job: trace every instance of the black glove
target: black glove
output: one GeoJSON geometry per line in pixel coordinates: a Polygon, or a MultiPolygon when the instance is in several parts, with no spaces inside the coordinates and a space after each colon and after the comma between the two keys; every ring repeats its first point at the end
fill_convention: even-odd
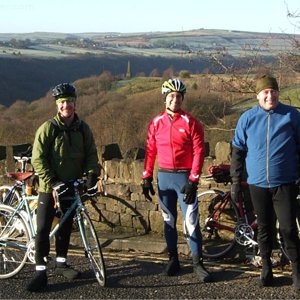
{"type": "Polygon", "coordinates": [[[61,181],[57,181],[55,182],[51,185],[53,190],[55,191],[58,196],[59,196],[65,193],[69,190],[69,186],[65,183],[61,181]]]}
{"type": "Polygon", "coordinates": [[[189,180],[187,184],[181,189],[181,193],[184,193],[184,201],[186,204],[190,204],[194,203],[197,197],[197,190],[198,182],[194,182],[189,180]]]}
{"type": "Polygon", "coordinates": [[[232,198],[233,202],[238,203],[239,196],[238,198],[238,196],[241,190],[240,182],[233,182],[231,186],[231,200],[232,198]]]}
{"type": "Polygon", "coordinates": [[[86,187],[87,185],[87,195],[92,197],[97,195],[98,190],[98,176],[96,174],[92,173],[88,173],[86,187]]]}
{"type": "Polygon", "coordinates": [[[152,183],[153,178],[151,177],[143,179],[141,186],[142,184],[142,190],[143,190],[142,194],[144,194],[145,198],[150,201],[152,201],[152,199],[150,195],[149,196],[149,192],[150,192],[152,196],[156,194],[155,193],[152,183]]]}

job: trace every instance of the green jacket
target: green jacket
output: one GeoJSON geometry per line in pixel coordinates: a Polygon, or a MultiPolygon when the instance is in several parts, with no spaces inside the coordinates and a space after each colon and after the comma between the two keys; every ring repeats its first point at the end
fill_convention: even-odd
{"type": "Polygon", "coordinates": [[[55,181],[61,181],[66,182],[73,179],[81,178],[84,173],[94,172],[98,177],[100,173],[100,168],[98,158],[97,151],[93,135],[88,125],[84,122],[75,114],[74,120],[69,128],[62,122],[57,114],[54,118],[57,122],[59,130],[49,120],[42,124],[37,130],[33,146],[32,157],[32,164],[40,179],[39,184],[39,191],[48,193],[52,191],[51,184],[55,181]]]}

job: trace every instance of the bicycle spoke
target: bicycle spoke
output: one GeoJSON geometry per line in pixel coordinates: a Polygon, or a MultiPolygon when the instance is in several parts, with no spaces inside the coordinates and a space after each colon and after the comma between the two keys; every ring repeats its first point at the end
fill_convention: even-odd
{"type": "Polygon", "coordinates": [[[16,207],[19,202],[21,198],[18,191],[12,186],[2,185],[4,186],[0,186],[0,204],[4,204],[9,205],[13,207],[16,207]],[[13,189],[13,190],[11,193],[10,191],[13,189]]]}
{"type": "Polygon", "coordinates": [[[26,261],[27,257],[27,245],[29,241],[29,234],[25,223],[22,218],[18,215],[11,217],[13,209],[4,205],[0,205],[0,279],[12,277],[20,271],[24,265],[26,261]]]}

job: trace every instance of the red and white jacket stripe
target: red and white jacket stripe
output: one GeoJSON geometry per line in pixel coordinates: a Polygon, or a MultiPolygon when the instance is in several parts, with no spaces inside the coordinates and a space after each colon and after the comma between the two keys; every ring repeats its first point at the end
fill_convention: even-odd
{"type": "Polygon", "coordinates": [[[156,156],[158,156],[158,164],[159,168],[172,169],[186,169],[190,170],[189,180],[194,181],[198,181],[202,170],[205,155],[204,132],[202,124],[195,118],[182,110],[181,110],[175,114],[172,120],[167,112],[163,112],[154,118],[153,118],[148,127],[148,130],[146,146],[146,153],[144,167],[143,178],[153,177],[153,172],[156,156]]]}

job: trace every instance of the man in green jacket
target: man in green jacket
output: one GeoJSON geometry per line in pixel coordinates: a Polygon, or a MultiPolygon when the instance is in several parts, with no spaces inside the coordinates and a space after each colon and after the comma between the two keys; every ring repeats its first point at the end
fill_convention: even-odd
{"type": "MultiPolygon", "coordinates": [[[[57,114],[54,118],[43,123],[37,130],[33,146],[32,159],[32,163],[39,176],[39,197],[37,213],[37,233],[35,241],[35,247],[36,273],[34,277],[27,287],[27,290],[35,292],[44,289],[47,285],[47,259],[50,249],[49,235],[56,210],[53,195],[53,189],[58,195],[72,193],[72,189],[68,183],[71,180],[77,179],[82,177],[84,173],[87,174],[87,193],[91,196],[95,196],[98,189],[97,183],[100,170],[96,146],[92,133],[88,125],[80,119],[75,112],[76,98],[76,88],[71,84],[67,83],[63,83],[58,85],[53,89],[52,94],[55,100],[57,108],[57,114]]],[[[79,276],[79,272],[70,267],[67,263],[67,256],[74,214],[73,213],[66,221],[56,235],[55,243],[56,249],[56,261],[55,274],[64,276],[69,279],[73,279],[79,276]]],[[[61,201],[60,205],[63,210],[68,209],[68,204],[61,201]]]]}

